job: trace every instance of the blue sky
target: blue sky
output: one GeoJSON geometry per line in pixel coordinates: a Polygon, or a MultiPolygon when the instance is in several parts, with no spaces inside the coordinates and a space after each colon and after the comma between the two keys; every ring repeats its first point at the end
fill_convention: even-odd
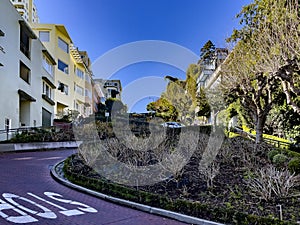
{"type": "MultiPolygon", "coordinates": [[[[41,23],[53,23],[65,25],[75,45],[82,50],[87,50],[92,62],[97,62],[98,57],[103,57],[108,52],[121,46],[129,43],[147,40],[155,40],[173,43],[193,52],[195,56],[199,56],[200,48],[205,44],[207,40],[211,40],[217,47],[226,47],[225,39],[230,35],[233,29],[238,27],[238,20],[234,17],[241,9],[243,5],[249,4],[251,0],[132,0],[87,0],[83,1],[65,0],[53,0],[49,1],[41,0],[35,0],[41,23]]],[[[124,88],[138,79],[153,76],[163,77],[166,75],[170,75],[185,79],[185,70],[166,63],[152,61],[143,62],[142,60],[125,66],[109,76],[109,78],[121,79],[122,84],[124,88]]],[[[143,99],[137,99],[138,104],[129,110],[133,111],[145,111],[145,105],[154,96],[150,96],[143,99]]],[[[94,71],[95,77],[99,78],[103,76],[104,71],[94,71]]],[[[142,84],[141,91],[152,86],[142,84]]],[[[196,63],[196,61],[192,61],[188,64],[196,63]]],[[[158,48],[157,55],[161,54],[158,48]]],[[[158,92],[155,96],[160,96],[158,92]]],[[[122,99],[125,103],[127,99],[122,99]]],[[[144,83],[147,83],[147,78],[144,83]]]]}

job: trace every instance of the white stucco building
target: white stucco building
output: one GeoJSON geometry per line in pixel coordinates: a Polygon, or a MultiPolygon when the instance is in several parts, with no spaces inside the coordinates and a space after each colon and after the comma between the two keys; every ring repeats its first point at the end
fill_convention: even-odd
{"type": "MultiPolygon", "coordinates": [[[[53,67],[56,63],[54,59],[9,0],[2,0],[0,10],[0,81],[0,88],[1,92],[0,104],[1,108],[0,113],[0,131],[8,127],[10,128],[48,126],[52,125],[54,114],[54,91],[55,87],[54,80],[55,75],[53,67]]],[[[6,139],[6,135],[0,134],[0,140],[6,139]]]]}
{"type": "Polygon", "coordinates": [[[34,3],[34,0],[10,0],[24,20],[30,23],[38,23],[39,21],[39,19],[37,9],[34,3]]]}

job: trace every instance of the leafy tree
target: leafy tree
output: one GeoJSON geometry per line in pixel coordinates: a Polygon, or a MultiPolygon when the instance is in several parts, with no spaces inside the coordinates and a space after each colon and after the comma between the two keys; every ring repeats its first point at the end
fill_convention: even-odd
{"type": "Polygon", "coordinates": [[[170,81],[169,82],[165,91],[158,100],[147,105],[147,109],[148,111],[152,110],[156,111],[156,116],[161,117],[165,120],[175,120],[180,119],[180,121],[187,124],[191,124],[194,119],[195,115],[196,99],[196,87],[197,89],[196,81],[196,77],[199,71],[198,65],[193,64],[189,66],[186,75],[186,80],[179,80],[178,78],[170,76],[169,75],[164,78],[170,81]]]}
{"type": "Polygon", "coordinates": [[[271,110],[270,115],[266,122],[266,126],[265,133],[274,134],[281,137],[288,139],[294,140],[298,142],[300,142],[300,115],[294,112],[294,111],[286,102],[282,103],[284,104],[278,105],[271,110]]]}
{"type": "Polygon", "coordinates": [[[240,41],[236,46],[230,55],[226,64],[222,66],[223,72],[223,88],[228,89],[240,99],[240,102],[243,107],[250,115],[254,123],[256,131],[256,143],[260,143],[262,140],[263,129],[268,115],[277,99],[276,95],[278,88],[278,81],[276,81],[275,77],[271,76],[267,73],[255,71],[256,69],[256,64],[253,60],[258,56],[255,54],[247,52],[250,47],[247,43],[240,41]]]}
{"type": "Polygon", "coordinates": [[[300,106],[299,102],[300,90],[300,46],[299,29],[300,25],[299,0],[255,0],[252,4],[246,5],[237,16],[240,20],[240,24],[244,25],[242,29],[238,30],[234,30],[232,36],[227,40],[235,42],[240,40],[249,43],[249,51],[255,51],[258,57],[254,60],[256,63],[256,70],[262,72],[268,72],[269,76],[273,76],[280,80],[282,88],[288,103],[296,113],[300,114],[300,106]]]}
{"type": "Polygon", "coordinates": [[[299,57],[300,53],[299,48],[299,28],[298,1],[294,0],[256,0],[251,4],[244,7],[238,17],[241,18],[242,29],[238,30],[234,30],[232,35],[228,40],[237,43],[225,65],[222,66],[224,80],[223,81],[224,87],[236,94],[244,108],[248,111],[252,118],[255,125],[256,133],[256,143],[261,142],[263,130],[268,116],[272,108],[279,100],[279,94],[282,90],[285,93],[287,100],[295,112],[300,113],[298,102],[300,92],[299,87],[299,57]]]}
{"type": "Polygon", "coordinates": [[[198,110],[197,115],[199,116],[203,116],[208,118],[210,116],[211,108],[206,96],[205,92],[203,88],[200,88],[199,94],[197,98],[197,102],[198,110]]]}
{"type": "Polygon", "coordinates": [[[149,103],[147,106],[147,111],[155,111],[155,116],[158,117],[162,118],[165,121],[176,121],[177,119],[178,113],[176,109],[169,101],[164,98],[159,98],[157,101],[149,103]]]}

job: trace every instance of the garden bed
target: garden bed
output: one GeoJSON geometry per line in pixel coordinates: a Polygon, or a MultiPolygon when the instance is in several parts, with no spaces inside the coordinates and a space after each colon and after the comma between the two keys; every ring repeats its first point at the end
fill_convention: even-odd
{"type": "MultiPolygon", "coordinates": [[[[249,140],[239,137],[229,139],[225,138],[216,158],[210,166],[204,171],[198,168],[203,154],[204,147],[208,142],[209,134],[200,134],[196,149],[182,170],[176,172],[172,176],[153,185],[135,186],[120,185],[110,181],[96,171],[97,158],[94,154],[92,162],[88,155],[94,152],[93,146],[87,143],[82,145],[79,150],[80,154],[74,155],[66,160],[64,170],[66,177],[72,182],[103,193],[156,207],[162,208],[200,218],[228,224],[296,224],[300,219],[300,197],[299,176],[288,170],[288,163],[298,155],[292,154],[286,154],[285,161],[274,163],[270,157],[273,147],[263,144],[258,148],[249,140]],[[267,187],[268,181],[280,187],[276,190],[267,187]],[[282,208],[283,221],[280,221],[279,204],[282,208]],[[287,182],[293,182],[289,188],[284,187],[287,182]]],[[[119,161],[128,164],[138,166],[154,165],[162,160],[166,154],[172,154],[178,143],[175,137],[169,137],[165,140],[155,149],[151,149],[143,152],[132,150],[124,145],[115,137],[102,140],[108,148],[108,152],[119,161]]]]}

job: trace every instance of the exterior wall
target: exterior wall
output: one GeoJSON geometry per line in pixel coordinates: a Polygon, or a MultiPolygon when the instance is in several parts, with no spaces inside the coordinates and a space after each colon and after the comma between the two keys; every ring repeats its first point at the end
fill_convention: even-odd
{"type": "Polygon", "coordinates": [[[103,89],[103,85],[99,79],[95,79],[97,80],[94,80],[93,85],[93,110],[94,112],[98,112],[98,104],[100,103],[104,103],[105,99],[105,96],[102,89],[103,89]]]}
{"type": "MultiPolygon", "coordinates": [[[[0,13],[1,29],[4,33],[4,37],[0,37],[0,43],[5,53],[0,52],[1,56],[1,64],[4,64],[0,68],[0,72],[1,84],[0,82],[1,92],[0,105],[2,106],[0,112],[0,130],[5,129],[5,118],[10,119],[11,123],[11,128],[15,128],[19,127],[19,96],[17,91],[19,84],[19,61],[21,57],[19,42],[19,26],[20,26],[18,21],[21,17],[9,1],[2,1],[0,9],[0,13]]],[[[0,140],[3,139],[0,135],[0,140]]]]}
{"type": "Polygon", "coordinates": [[[50,37],[48,42],[42,42],[54,57],[57,64],[55,68],[55,80],[54,82],[56,87],[55,94],[55,113],[56,117],[60,117],[62,114],[66,114],[68,110],[74,110],[79,112],[81,116],[85,117],[91,114],[93,110],[88,110],[88,113],[86,113],[86,108],[91,106],[87,106],[86,102],[87,100],[85,94],[85,90],[86,88],[92,92],[91,82],[87,82],[85,77],[90,76],[87,71],[87,67],[84,63],[80,56],[80,52],[74,47],[71,38],[63,25],[49,24],[40,24],[32,23],[31,26],[38,37],[40,31],[48,31],[50,37]],[[68,65],[68,74],[58,69],[58,59],[68,65]],[[58,44],[59,39],[63,40],[64,42],[68,44],[68,53],[61,49],[58,44]],[[68,86],[68,94],[58,89],[60,82],[68,86]],[[76,69],[80,69],[83,73],[83,77],[81,79],[76,73],[76,69]],[[80,93],[75,89],[78,87],[82,88],[82,93],[80,93]]]}
{"type": "Polygon", "coordinates": [[[76,110],[81,114],[79,115],[85,116],[85,104],[85,69],[82,65],[78,64],[75,64],[77,63],[73,61],[74,65],[74,73],[73,77],[74,83],[74,99],[75,103],[74,108],[76,110]],[[76,65],[76,68],[83,72],[83,78],[79,78],[76,73],[75,67],[76,65]],[[79,87],[80,91],[76,91],[76,87],[78,89],[79,87]],[[81,92],[82,89],[82,94],[81,92]]]}
{"type": "Polygon", "coordinates": [[[20,14],[23,18],[25,21],[29,22],[38,23],[39,21],[38,15],[36,7],[34,3],[34,0],[10,0],[20,14]]]}
{"type": "MultiPolygon", "coordinates": [[[[1,59],[0,74],[1,81],[0,86],[1,93],[0,104],[2,108],[0,111],[0,130],[5,129],[5,119],[9,119],[11,122],[10,128],[18,128],[21,126],[42,126],[42,107],[46,108],[50,113],[54,113],[54,108],[49,104],[45,103],[42,97],[42,76],[45,74],[42,65],[43,52],[45,48],[37,38],[34,38],[34,33],[16,10],[9,0],[5,0],[1,2],[0,13],[1,29],[5,35],[0,38],[0,46],[2,46],[5,53],[1,53],[1,59]],[[24,53],[20,51],[20,27],[26,28],[30,34],[34,39],[30,39],[30,57],[28,58],[24,53]],[[20,61],[30,70],[29,82],[24,81],[20,76],[20,61]],[[26,94],[24,98],[24,93],[26,94]]],[[[0,135],[0,140],[6,138],[6,134],[5,137],[0,135]]]]}

